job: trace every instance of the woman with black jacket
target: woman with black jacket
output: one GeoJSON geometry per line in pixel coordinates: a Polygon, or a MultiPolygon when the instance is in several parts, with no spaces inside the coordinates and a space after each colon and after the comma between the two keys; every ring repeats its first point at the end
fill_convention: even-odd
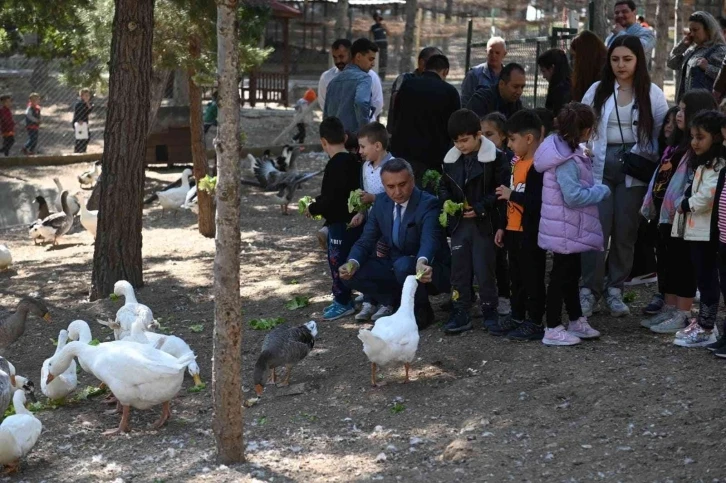
{"type": "Polygon", "coordinates": [[[571,101],[571,71],[567,57],[564,51],[557,49],[550,49],[540,55],[537,60],[537,64],[543,76],[548,82],[548,90],[545,102],[545,108],[551,111],[554,116],[557,116],[561,108],[571,101]]]}

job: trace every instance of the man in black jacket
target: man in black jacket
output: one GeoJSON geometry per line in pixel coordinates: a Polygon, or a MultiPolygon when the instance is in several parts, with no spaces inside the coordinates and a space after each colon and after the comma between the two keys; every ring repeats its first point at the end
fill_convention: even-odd
{"type": "Polygon", "coordinates": [[[525,70],[520,64],[514,63],[510,63],[505,66],[501,72],[498,85],[490,87],[479,87],[465,107],[475,112],[481,118],[492,112],[500,112],[507,118],[524,107],[520,99],[526,84],[525,70]]]}
{"type": "Polygon", "coordinates": [[[432,169],[441,172],[441,163],[452,143],[447,134],[447,123],[451,114],[460,108],[460,98],[457,89],[445,81],[449,70],[449,60],[443,55],[433,55],[426,63],[426,69],[420,77],[410,78],[403,84],[395,99],[396,120],[392,130],[391,151],[394,156],[407,160],[412,166],[415,174],[416,183],[419,187],[425,170],[432,169]]]}

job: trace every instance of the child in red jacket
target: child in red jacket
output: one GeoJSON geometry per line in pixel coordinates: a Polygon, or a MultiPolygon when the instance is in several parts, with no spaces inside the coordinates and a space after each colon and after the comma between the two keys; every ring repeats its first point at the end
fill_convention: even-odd
{"type": "Polygon", "coordinates": [[[14,132],[15,123],[13,118],[12,109],[12,97],[8,94],[0,96],[0,103],[3,107],[0,107],[0,132],[2,133],[3,143],[1,151],[6,157],[9,156],[9,152],[15,141],[14,132]]]}

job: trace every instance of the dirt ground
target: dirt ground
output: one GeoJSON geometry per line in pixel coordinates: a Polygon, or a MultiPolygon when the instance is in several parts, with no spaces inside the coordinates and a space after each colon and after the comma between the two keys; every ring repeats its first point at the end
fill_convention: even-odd
{"type": "MultiPolygon", "coordinates": [[[[103,437],[101,431],[118,425],[118,415],[107,415],[99,397],[36,413],[45,428],[35,448],[23,462],[21,475],[0,481],[69,482],[294,481],[298,482],[399,481],[447,482],[452,481],[725,481],[726,471],[722,448],[726,440],[724,363],[703,350],[673,347],[670,337],[655,335],[639,327],[640,315],[616,320],[601,314],[592,318],[593,325],[604,333],[601,339],[569,348],[544,347],[541,343],[514,343],[487,335],[481,328],[460,336],[444,336],[439,326],[423,331],[410,384],[402,385],[403,367],[384,369],[381,388],[369,387],[370,367],[356,336],[359,325],[352,320],[321,322],[321,309],[331,300],[328,267],[313,235],[320,224],[296,214],[281,216],[272,195],[242,187],[242,284],[244,332],[244,385],[250,398],[252,370],[265,332],[249,329],[249,319],[283,317],[293,325],[316,319],[320,333],[313,352],[292,372],[292,385],[302,384],[302,394],[286,395],[284,389],[268,386],[261,402],[244,412],[248,463],[232,467],[216,465],[212,430],[211,366],[213,323],[212,271],[215,242],[198,235],[193,211],[163,218],[157,204],[145,208],[143,234],[145,287],[138,291],[139,300],[151,307],[163,326],[183,338],[195,349],[207,389],[194,394],[190,377],[172,404],[173,416],[167,426],[157,431],[147,428],[158,416],[158,410],[132,411],[130,435],[103,437]],[[295,296],[311,296],[310,306],[290,312],[284,304],[295,296]],[[200,334],[189,327],[202,324],[200,334]]],[[[113,334],[94,320],[113,316],[122,301],[87,302],[93,248],[91,235],[77,228],[55,249],[32,245],[24,228],[0,229],[0,243],[8,244],[16,261],[12,270],[0,274],[0,305],[5,316],[24,295],[36,293],[48,303],[54,322],[30,319],[24,336],[4,354],[40,388],[40,364],[55,351],[51,340],[74,319],[89,320],[95,338],[108,341],[113,334]]],[[[58,168],[11,170],[4,174],[45,186],[54,174],[70,185],[85,164],[58,168]]],[[[148,170],[146,188],[150,192],[178,176],[178,171],[148,170]]],[[[308,155],[300,161],[300,169],[320,169],[325,157],[308,155]]],[[[633,290],[635,313],[648,301],[650,287],[633,290]]],[[[298,193],[314,195],[319,190],[319,177],[298,193]]],[[[79,388],[97,383],[90,375],[80,373],[79,388]]],[[[444,321],[447,314],[437,311],[437,321],[444,321]]]]}

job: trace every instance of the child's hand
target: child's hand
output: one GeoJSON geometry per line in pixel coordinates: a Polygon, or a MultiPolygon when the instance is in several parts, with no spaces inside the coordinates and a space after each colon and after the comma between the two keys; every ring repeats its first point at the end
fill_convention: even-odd
{"type": "Polygon", "coordinates": [[[504,246],[504,240],[503,242],[505,232],[503,229],[499,229],[496,233],[494,239],[495,243],[498,247],[503,248],[504,246]]]}
{"type": "Polygon", "coordinates": [[[357,213],[352,219],[348,225],[351,228],[355,228],[359,226],[365,221],[365,216],[361,213],[357,213]]]}
{"type": "Polygon", "coordinates": [[[496,188],[495,192],[498,197],[499,200],[509,200],[512,190],[504,185],[500,185],[500,186],[496,188]]]}
{"type": "Polygon", "coordinates": [[[310,206],[306,207],[303,213],[304,216],[309,219],[313,217],[309,211],[309,207],[310,206]]]}
{"type": "Polygon", "coordinates": [[[471,208],[467,210],[464,210],[463,213],[463,218],[476,218],[477,216],[476,212],[472,209],[471,208]]]}
{"type": "Polygon", "coordinates": [[[361,193],[361,201],[365,204],[371,204],[375,202],[375,195],[366,192],[362,192],[364,193],[361,193]]]}

